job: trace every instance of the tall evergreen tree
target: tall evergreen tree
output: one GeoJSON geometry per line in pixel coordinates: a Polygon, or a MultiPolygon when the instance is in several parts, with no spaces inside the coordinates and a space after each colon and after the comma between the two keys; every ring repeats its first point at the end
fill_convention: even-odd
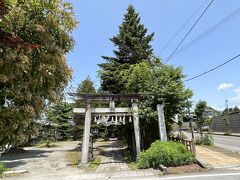
{"type": "Polygon", "coordinates": [[[52,106],[48,111],[48,119],[59,126],[57,126],[58,131],[60,134],[62,139],[67,140],[65,139],[70,139],[72,132],[73,127],[72,123],[73,115],[73,109],[72,104],[65,102],[58,102],[52,106]]]}
{"type": "Polygon", "coordinates": [[[100,75],[102,90],[107,91],[113,93],[123,93],[125,88],[125,82],[121,78],[124,69],[129,69],[129,65],[135,64],[139,63],[143,61],[150,60],[153,50],[150,44],[149,44],[153,39],[154,34],[147,34],[147,30],[144,25],[140,23],[140,19],[139,15],[131,4],[130,4],[124,17],[123,21],[119,28],[119,33],[115,36],[109,39],[117,48],[117,50],[113,50],[114,57],[102,56],[103,59],[108,61],[99,65],[101,69],[99,70],[100,75]]]}
{"type": "Polygon", "coordinates": [[[95,90],[94,84],[90,78],[89,75],[86,79],[81,82],[78,86],[78,93],[96,93],[96,88],[95,90]]]}

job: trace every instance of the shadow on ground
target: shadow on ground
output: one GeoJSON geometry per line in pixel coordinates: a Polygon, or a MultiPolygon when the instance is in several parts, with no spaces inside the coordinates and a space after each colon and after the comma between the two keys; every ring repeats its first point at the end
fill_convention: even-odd
{"type": "Polygon", "coordinates": [[[43,150],[27,150],[27,151],[23,153],[9,154],[3,154],[1,158],[0,159],[2,161],[18,160],[22,159],[35,158],[43,157],[47,157],[48,156],[44,154],[54,152],[51,150],[47,150],[49,151],[43,150]]]}

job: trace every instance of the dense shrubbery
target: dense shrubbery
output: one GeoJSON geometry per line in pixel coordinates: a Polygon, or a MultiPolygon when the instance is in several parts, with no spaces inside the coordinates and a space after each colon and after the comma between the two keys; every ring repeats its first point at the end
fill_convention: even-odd
{"type": "Polygon", "coordinates": [[[173,166],[178,166],[190,164],[195,162],[196,160],[194,156],[190,154],[190,153],[183,144],[182,144],[175,142],[168,142],[154,141],[156,142],[152,143],[150,148],[140,154],[137,159],[138,167],[141,168],[151,168],[149,167],[158,168],[160,164],[168,167],[173,166]]]}
{"type": "Polygon", "coordinates": [[[199,145],[203,144],[204,145],[208,145],[209,146],[214,144],[214,140],[212,135],[210,134],[205,134],[202,139],[199,137],[198,136],[195,140],[195,144],[199,145]]]}

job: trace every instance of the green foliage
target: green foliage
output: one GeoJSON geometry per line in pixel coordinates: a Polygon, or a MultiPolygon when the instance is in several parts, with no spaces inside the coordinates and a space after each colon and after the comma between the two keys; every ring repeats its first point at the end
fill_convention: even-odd
{"type": "Polygon", "coordinates": [[[206,101],[201,101],[201,100],[196,104],[195,113],[197,117],[197,121],[202,124],[204,123],[203,120],[204,120],[203,117],[204,119],[203,115],[204,111],[207,106],[207,105],[206,101]]]}
{"type": "Polygon", "coordinates": [[[95,90],[94,84],[90,78],[89,76],[79,84],[77,92],[80,93],[96,93],[96,88],[95,90]]]}
{"type": "MultiPolygon", "coordinates": [[[[86,79],[79,83],[77,91],[79,93],[87,93],[92,94],[96,93],[96,91],[94,83],[92,81],[89,76],[86,79]]],[[[75,139],[80,139],[81,137],[81,129],[83,129],[84,121],[84,115],[82,114],[74,114],[74,118],[73,118],[75,125],[73,131],[74,140],[75,139]]],[[[85,108],[85,102],[83,101],[75,101],[75,107],[81,108],[85,108]]],[[[93,102],[93,106],[95,107],[97,103],[95,102],[93,102]]]]}
{"type": "Polygon", "coordinates": [[[124,16],[123,22],[119,27],[119,33],[115,36],[109,39],[114,45],[118,49],[113,51],[115,56],[111,57],[103,56],[103,59],[107,61],[106,63],[99,64],[100,68],[101,68],[99,72],[101,81],[101,87],[103,91],[114,93],[124,93],[125,87],[126,82],[121,78],[124,72],[124,70],[128,70],[130,65],[139,63],[143,61],[150,60],[152,53],[152,48],[149,43],[152,41],[154,34],[147,34],[147,30],[142,23],[141,25],[139,14],[136,11],[132,5],[130,5],[127,10],[127,12],[124,16]]]}
{"type": "Polygon", "coordinates": [[[80,152],[78,151],[73,151],[71,152],[67,152],[65,156],[65,157],[69,163],[70,165],[77,166],[79,164],[80,160],[80,152]]]}
{"type": "Polygon", "coordinates": [[[212,134],[206,134],[202,137],[204,138],[196,137],[195,140],[195,144],[198,145],[205,145],[210,146],[214,144],[214,140],[212,134]]]}
{"type": "Polygon", "coordinates": [[[212,135],[210,134],[205,134],[204,138],[203,139],[203,143],[204,145],[208,145],[209,146],[214,144],[214,140],[212,135]]]}
{"type": "Polygon", "coordinates": [[[71,122],[72,122],[73,116],[73,108],[72,104],[65,102],[59,102],[55,104],[48,110],[48,119],[54,123],[57,124],[57,130],[60,135],[64,140],[69,139],[71,138],[72,130],[73,126],[71,122]]]}
{"type": "Polygon", "coordinates": [[[206,118],[205,116],[204,118],[204,112],[207,106],[207,105],[206,101],[202,101],[200,100],[196,105],[195,109],[195,113],[197,117],[197,121],[196,122],[198,125],[200,129],[201,140],[203,138],[202,127],[204,125],[206,118]]]}
{"type": "Polygon", "coordinates": [[[151,146],[149,149],[144,152],[141,152],[139,156],[137,157],[138,167],[141,168],[151,168],[149,167],[155,168],[159,168],[160,164],[168,167],[185,165],[190,164],[196,162],[196,160],[194,156],[190,154],[190,153],[183,144],[178,143],[174,142],[169,142],[155,141],[151,146]]]}
{"type": "Polygon", "coordinates": [[[97,168],[101,163],[101,158],[94,158],[94,160],[89,163],[89,168],[93,170],[97,169],[97,168]]]}
{"type": "Polygon", "coordinates": [[[71,3],[60,0],[51,1],[46,0],[40,1],[5,1],[9,3],[8,10],[4,17],[3,23],[0,29],[20,38],[22,42],[33,45],[28,47],[18,45],[14,47],[0,43],[0,132],[0,146],[5,146],[6,144],[17,145],[28,139],[33,132],[32,126],[32,119],[38,117],[46,106],[46,102],[51,102],[55,101],[61,97],[63,90],[67,84],[71,77],[71,71],[67,65],[65,55],[73,49],[74,42],[71,36],[71,33],[76,24],[71,3]]]}
{"type": "Polygon", "coordinates": [[[228,128],[230,123],[229,120],[227,116],[224,116],[224,123],[227,128],[228,128]]]}
{"type": "Polygon", "coordinates": [[[119,32],[117,35],[110,39],[117,48],[114,52],[114,57],[110,57],[102,56],[107,62],[99,65],[100,67],[99,75],[101,80],[101,87],[103,91],[111,93],[140,93],[144,94],[144,99],[139,104],[139,109],[141,129],[145,135],[144,141],[150,141],[146,143],[148,145],[158,137],[158,130],[156,124],[157,115],[156,108],[159,103],[165,102],[165,117],[167,126],[167,130],[170,130],[174,115],[182,112],[187,105],[187,99],[191,98],[193,92],[189,89],[186,89],[182,80],[185,77],[182,72],[182,68],[162,64],[160,58],[153,58],[153,51],[150,44],[153,38],[153,34],[147,35],[147,29],[140,22],[140,18],[138,14],[132,6],[129,7],[122,23],[119,28],[119,32]],[[152,67],[150,67],[148,61],[151,61],[152,67]]]}
{"type": "Polygon", "coordinates": [[[8,169],[4,166],[4,164],[0,162],[0,174],[1,174],[5,171],[8,169]]]}
{"type": "Polygon", "coordinates": [[[42,141],[36,144],[37,147],[43,148],[47,147],[46,148],[56,147],[56,145],[53,141],[49,140],[45,140],[47,141],[42,141]]]}
{"type": "Polygon", "coordinates": [[[156,106],[164,101],[165,103],[165,117],[167,125],[167,129],[169,130],[174,118],[175,114],[181,113],[187,106],[187,99],[192,96],[192,92],[190,89],[186,89],[182,81],[183,76],[181,68],[176,68],[172,66],[162,64],[158,58],[155,62],[152,70],[146,62],[144,62],[131,66],[131,68],[128,72],[127,76],[121,78],[126,78],[128,82],[127,85],[128,92],[134,92],[143,93],[145,98],[140,102],[140,117],[146,126],[153,121],[155,121],[157,118],[156,106]],[[155,79],[152,77],[156,77],[155,79]]]}
{"type": "Polygon", "coordinates": [[[232,133],[229,129],[228,131],[224,132],[224,135],[228,136],[232,135],[232,133]]]}
{"type": "Polygon", "coordinates": [[[203,145],[202,140],[199,136],[195,138],[195,144],[197,145],[201,145],[202,143],[203,145]]]}

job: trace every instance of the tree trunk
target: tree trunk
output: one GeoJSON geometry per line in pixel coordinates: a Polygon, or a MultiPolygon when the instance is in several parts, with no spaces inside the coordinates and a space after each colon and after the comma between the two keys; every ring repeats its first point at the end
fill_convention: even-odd
{"type": "Polygon", "coordinates": [[[200,124],[200,132],[201,142],[203,139],[203,133],[202,128],[202,124],[200,124]]]}

